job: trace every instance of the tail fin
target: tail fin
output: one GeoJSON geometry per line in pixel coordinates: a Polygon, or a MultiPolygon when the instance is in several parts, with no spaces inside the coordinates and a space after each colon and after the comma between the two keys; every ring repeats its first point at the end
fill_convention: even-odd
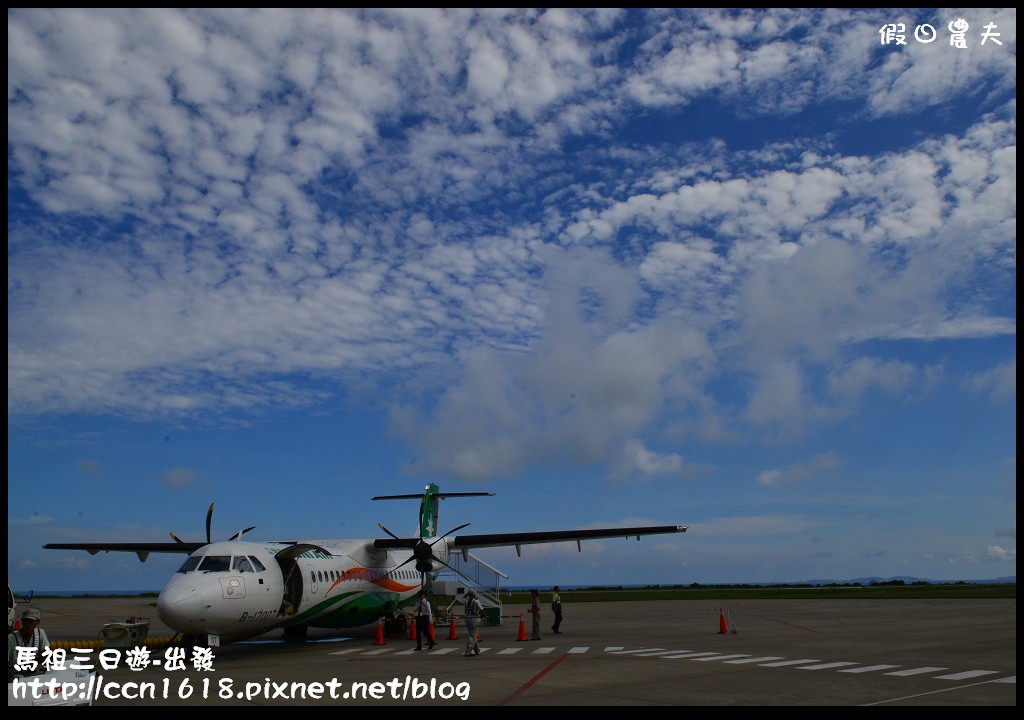
{"type": "Polygon", "coordinates": [[[434,538],[437,534],[439,507],[439,489],[436,484],[432,483],[426,486],[421,503],[419,517],[419,538],[434,538]]]}
{"type": "Polygon", "coordinates": [[[421,539],[436,537],[438,532],[439,500],[452,497],[494,496],[494,493],[486,492],[442,493],[436,484],[432,483],[426,486],[423,494],[407,495],[375,496],[371,499],[376,500],[411,499],[421,499],[418,532],[421,539]]]}

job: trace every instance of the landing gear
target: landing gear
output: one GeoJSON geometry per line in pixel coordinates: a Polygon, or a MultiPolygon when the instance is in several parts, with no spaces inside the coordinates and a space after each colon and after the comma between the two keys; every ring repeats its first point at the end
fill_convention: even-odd
{"type": "Polygon", "coordinates": [[[303,641],[306,639],[308,631],[308,625],[302,624],[300,625],[295,625],[287,626],[283,629],[284,635],[284,639],[288,640],[303,641]]]}
{"type": "Polygon", "coordinates": [[[384,621],[384,632],[386,636],[399,635],[405,635],[409,630],[408,619],[406,615],[400,613],[385,616],[384,621]]]}

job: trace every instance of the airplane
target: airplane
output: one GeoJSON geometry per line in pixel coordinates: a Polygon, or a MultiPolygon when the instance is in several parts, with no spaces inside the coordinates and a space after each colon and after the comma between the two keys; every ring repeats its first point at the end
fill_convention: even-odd
{"type": "Polygon", "coordinates": [[[388,537],[364,539],[304,540],[256,542],[241,539],[253,526],[239,532],[226,541],[211,541],[212,503],[206,517],[206,542],[186,542],[171,532],[172,542],[104,543],[49,543],[45,549],[97,552],[134,552],[144,563],[151,553],[183,553],[189,556],[160,591],[156,610],[162,622],[194,643],[214,646],[280,629],[288,636],[304,637],[309,627],[336,629],[360,627],[394,615],[416,599],[417,594],[445,568],[465,577],[448,562],[456,552],[468,561],[472,547],[514,547],[521,557],[521,545],[575,541],[581,552],[581,540],[652,535],[686,532],[686,526],[676,525],[462,535],[454,535],[470,524],[465,523],[438,537],[438,508],[441,499],[495,495],[488,492],[442,492],[433,482],[418,494],[375,496],[373,500],[420,499],[417,537],[401,538],[378,523],[388,537]]]}

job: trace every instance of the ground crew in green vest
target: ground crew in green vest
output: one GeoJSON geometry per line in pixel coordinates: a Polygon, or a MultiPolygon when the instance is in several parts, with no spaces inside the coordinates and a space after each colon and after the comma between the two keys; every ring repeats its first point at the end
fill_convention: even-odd
{"type": "Polygon", "coordinates": [[[551,602],[551,607],[554,617],[554,622],[552,626],[552,632],[558,634],[561,632],[559,628],[562,621],[562,601],[560,595],[560,590],[559,586],[554,586],[553,590],[553,594],[551,602]]]}

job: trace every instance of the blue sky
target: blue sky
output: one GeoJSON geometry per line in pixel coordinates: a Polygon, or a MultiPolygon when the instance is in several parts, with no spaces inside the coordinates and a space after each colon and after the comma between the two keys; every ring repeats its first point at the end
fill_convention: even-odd
{"type": "Polygon", "coordinates": [[[159,589],[182,558],[44,551],[45,542],[199,539],[211,501],[215,538],[255,525],[251,538],[319,539],[413,533],[416,503],[371,502],[373,495],[417,492],[430,481],[449,491],[495,491],[496,497],[444,501],[441,528],[471,522],[467,532],[507,532],[643,524],[686,524],[681,536],[539,546],[477,553],[520,585],[793,581],[907,575],[944,581],[1016,576],[1016,13],[1015,9],[847,10],[176,10],[8,9],[8,576],[15,589],[159,589]],[[884,44],[881,28],[902,23],[906,42],[884,44]],[[933,43],[914,38],[924,24],[936,29],[933,43]],[[964,21],[964,48],[952,40],[964,21]]]}

